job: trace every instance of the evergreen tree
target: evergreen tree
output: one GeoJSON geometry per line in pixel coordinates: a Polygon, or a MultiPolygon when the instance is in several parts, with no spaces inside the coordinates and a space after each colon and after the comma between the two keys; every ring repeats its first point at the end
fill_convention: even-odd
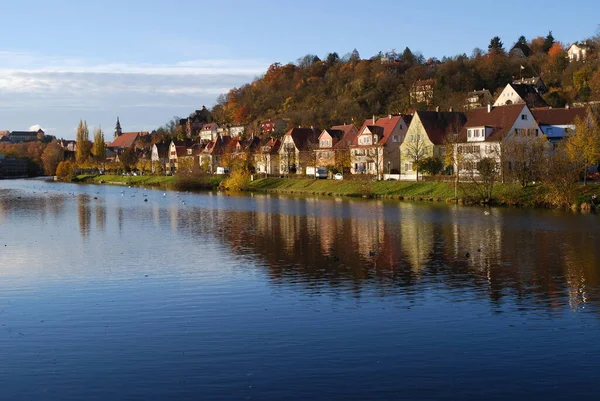
{"type": "Polygon", "coordinates": [[[90,153],[91,144],[89,140],[89,132],[87,122],[81,119],[77,128],[76,141],[76,162],[79,163],[85,162],[89,157],[90,153]]]}
{"type": "Polygon", "coordinates": [[[95,130],[94,135],[94,141],[93,145],[92,152],[94,156],[97,161],[104,161],[106,152],[106,147],[105,143],[104,134],[101,127],[95,130]]]}
{"type": "Polygon", "coordinates": [[[543,48],[544,52],[547,53],[552,47],[555,41],[555,40],[552,34],[552,30],[551,32],[550,30],[544,41],[543,48]]]}
{"type": "Polygon", "coordinates": [[[496,36],[492,38],[488,47],[489,52],[492,53],[504,53],[505,50],[504,50],[502,41],[501,41],[500,37],[496,36]]]}

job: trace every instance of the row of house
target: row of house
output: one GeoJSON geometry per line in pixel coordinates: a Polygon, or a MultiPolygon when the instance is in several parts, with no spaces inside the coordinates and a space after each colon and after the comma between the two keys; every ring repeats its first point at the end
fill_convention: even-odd
{"type": "Polygon", "coordinates": [[[399,174],[406,179],[416,179],[417,170],[414,166],[416,147],[420,158],[434,157],[444,161],[449,135],[457,135],[455,143],[472,157],[500,157],[501,142],[511,138],[547,138],[550,144],[559,141],[573,129],[576,116],[585,117],[585,108],[571,108],[529,107],[524,99],[516,97],[519,93],[512,94],[513,84],[504,89],[511,94],[510,101],[506,100],[490,105],[465,112],[441,111],[418,111],[413,114],[391,115],[366,120],[359,129],[352,125],[341,125],[321,130],[313,128],[292,128],[280,139],[267,136],[247,138],[219,136],[205,144],[201,142],[172,142],[167,152],[161,152],[155,144],[151,161],[164,164],[169,171],[176,171],[185,159],[186,166],[199,165],[212,172],[235,159],[243,159],[258,172],[275,175],[290,174],[313,174],[317,167],[334,167],[346,173],[357,174],[399,174]]]}

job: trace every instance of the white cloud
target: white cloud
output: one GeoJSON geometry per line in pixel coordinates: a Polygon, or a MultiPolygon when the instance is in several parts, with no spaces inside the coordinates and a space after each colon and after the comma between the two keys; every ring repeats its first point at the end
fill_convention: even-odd
{"type": "Polygon", "coordinates": [[[144,127],[157,127],[176,115],[184,116],[204,105],[208,107],[214,103],[218,95],[249,82],[266,71],[269,63],[258,60],[231,60],[223,59],[201,60],[184,60],[167,64],[106,63],[95,60],[42,56],[29,53],[0,52],[0,129],[21,129],[39,122],[56,128],[53,134],[67,138],[73,138],[72,122],[86,118],[90,124],[100,124],[104,127],[113,126],[117,115],[127,122],[127,130],[140,130],[144,127]]]}

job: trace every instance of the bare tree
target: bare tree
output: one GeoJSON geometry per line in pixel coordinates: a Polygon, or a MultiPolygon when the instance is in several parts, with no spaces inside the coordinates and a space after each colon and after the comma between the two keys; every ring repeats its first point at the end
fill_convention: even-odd
{"type": "Polygon", "coordinates": [[[405,140],[407,144],[403,157],[406,157],[412,164],[415,169],[416,173],[416,180],[419,181],[419,164],[423,159],[427,157],[430,152],[430,146],[426,143],[421,134],[411,135],[411,137],[406,139],[405,140]]]}
{"type": "Polygon", "coordinates": [[[459,135],[461,130],[461,126],[453,123],[448,129],[448,133],[444,139],[445,153],[445,165],[452,167],[454,178],[454,198],[458,200],[458,189],[460,181],[460,171],[463,167],[464,159],[463,153],[459,151],[459,144],[461,143],[459,135]]]}

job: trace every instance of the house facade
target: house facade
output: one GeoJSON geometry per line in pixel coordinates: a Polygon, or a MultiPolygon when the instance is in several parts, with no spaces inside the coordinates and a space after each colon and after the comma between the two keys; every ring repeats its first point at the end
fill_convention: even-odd
{"type": "Polygon", "coordinates": [[[280,171],[283,174],[311,174],[311,170],[314,174],[314,169],[316,165],[316,155],[315,151],[318,145],[318,138],[320,133],[315,128],[293,128],[282,137],[281,144],[279,151],[280,171]]]}
{"type": "Polygon", "coordinates": [[[351,163],[351,174],[371,174],[378,175],[393,171],[399,170],[399,152],[401,143],[404,141],[412,116],[408,115],[399,115],[395,116],[389,115],[386,117],[375,119],[375,118],[365,121],[355,137],[350,147],[351,163]]]}
{"type": "Polygon", "coordinates": [[[212,141],[216,139],[218,135],[218,131],[219,127],[216,123],[207,123],[209,124],[204,124],[199,134],[200,138],[200,140],[204,142],[208,142],[212,141]]]}
{"type": "Polygon", "coordinates": [[[253,154],[254,158],[254,163],[257,173],[272,175],[276,175],[280,174],[279,150],[281,145],[281,140],[274,138],[269,138],[260,142],[259,146],[257,146],[253,154]]]}
{"type": "Polygon", "coordinates": [[[585,61],[592,49],[590,45],[586,42],[580,43],[574,43],[568,48],[567,53],[570,62],[574,62],[581,61],[585,61]]]}
{"type": "Polygon", "coordinates": [[[222,159],[225,149],[231,138],[227,136],[226,137],[218,136],[213,140],[206,144],[200,151],[198,156],[199,162],[201,169],[207,172],[212,173],[216,171],[217,167],[221,167],[221,163],[222,159]]]}
{"type": "Polygon", "coordinates": [[[318,138],[318,146],[315,150],[316,154],[316,167],[333,167],[336,163],[335,146],[343,139],[344,133],[342,130],[332,129],[324,129],[318,138]]]}
{"type": "Polygon", "coordinates": [[[463,173],[476,174],[477,162],[485,158],[491,158],[495,160],[500,171],[504,162],[510,166],[509,153],[504,145],[510,141],[530,141],[544,137],[528,105],[519,104],[497,107],[491,107],[474,110],[468,114],[467,121],[460,133],[458,142],[455,150],[461,157],[454,160],[460,160],[460,164],[453,167],[463,173]]]}
{"type": "Polygon", "coordinates": [[[417,111],[413,117],[407,132],[405,138],[400,147],[400,173],[404,179],[417,179],[417,169],[414,162],[430,157],[434,157],[444,162],[445,158],[446,144],[446,136],[454,132],[458,133],[462,128],[466,121],[466,114],[459,112],[447,112],[417,111]]]}

